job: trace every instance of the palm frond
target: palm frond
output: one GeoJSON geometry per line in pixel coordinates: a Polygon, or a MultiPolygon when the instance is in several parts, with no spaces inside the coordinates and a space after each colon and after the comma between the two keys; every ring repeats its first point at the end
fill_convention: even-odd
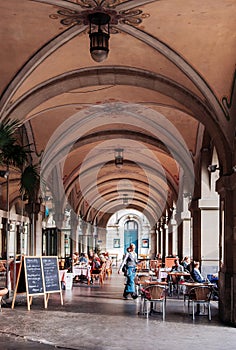
{"type": "Polygon", "coordinates": [[[8,164],[8,165],[17,167],[21,168],[27,161],[28,154],[29,152],[21,146],[17,144],[9,144],[9,145],[3,148],[2,151],[1,155],[0,160],[2,164],[8,164]]]}
{"type": "Polygon", "coordinates": [[[8,119],[0,123],[0,150],[5,147],[11,144],[15,144],[14,143],[16,140],[14,136],[14,134],[17,129],[17,128],[21,126],[21,122],[17,120],[13,119],[14,120],[8,119]]]}
{"type": "Polygon", "coordinates": [[[20,183],[20,192],[25,196],[31,201],[35,200],[36,195],[37,196],[40,184],[40,178],[39,174],[38,165],[30,165],[26,167],[22,173],[20,183]]]}

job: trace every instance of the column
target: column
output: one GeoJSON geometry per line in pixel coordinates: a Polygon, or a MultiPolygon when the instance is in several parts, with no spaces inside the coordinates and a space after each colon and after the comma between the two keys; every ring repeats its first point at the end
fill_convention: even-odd
{"type": "Polygon", "coordinates": [[[41,210],[38,215],[38,217],[35,226],[35,232],[36,230],[35,237],[35,254],[39,256],[42,255],[42,220],[43,214],[41,210]]]}
{"type": "Polygon", "coordinates": [[[151,249],[149,253],[149,257],[153,260],[157,252],[157,236],[155,227],[150,230],[151,242],[151,249]]]}
{"type": "Polygon", "coordinates": [[[178,250],[178,231],[176,217],[176,209],[174,208],[173,210],[172,217],[170,221],[170,229],[172,233],[172,254],[179,255],[177,254],[178,250]]]}
{"type": "Polygon", "coordinates": [[[219,179],[216,184],[216,189],[220,196],[220,225],[221,229],[220,240],[222,236],[223,243],[222,266],[220,267],[219,280],[220,297],[219,304],[219,313],[222,321],[236,326],[236,172],[228,176],[224,176],[219,179]]]}
{"type": "Polygon", "coordinates": [[[161,248],[162,252],[162,261],[165,262],[166,252],[166,234],[164,226],[164,222],[162,218],[160,230],[161,234],[161,246],[162,250],[161,248]]]}
{"type": "Polygon", "coordinates": [[[201,245],[201,271],[204,277],[208,274],[217,273],[219,270],[219,198],[207,198],[199,200],[199,207],[201,211],[201,237],[200,241],[201,245]]]}
{"type": "Polygon", "coordinates": [[[163,247],[162,242],[162,231],[160,222],[159,221],[158,228],[158,252],[161,253],[162,258],[163,256],[163,252],[162,245],[163,247]]]}
{"type": "Polygon", "coordinates": [[[72,242],[71,243],[71,247],[72,251],[71,252],[71,257],[73,253],[74,252],[78,251],[78,225],[79,221],[77,216],[74,211],[71,211],[70,223],[71,229],[71,238],[72,242]]]}
{"type": "Polygon", "coordinates": [[[197,261],[201,261],[201,211],[199,207],[198,206],[198,201],[192,201],[191,206],[192,226],[192,237],[193,241],[192,246],[192,256],[190,256],[193,260],[197,261]]]}
{"type": "Polygon", "coordinates": [[[169,233],[168,228],[167,221],[168,220],[164,219],[163,224],[163,234],[165,237],[165,256],[167,256],[169,251],[169,233]]]}
{"type": "Polygon", "coordinates": [[[182,256],[181,258],[185,256],[190,256],[191,254],[191,214],[188,208],[190,199],[189,194],[184,194],[183,203],[183,210],[181,214],[182,224],[183,231],[182,248],[182,256]]]}

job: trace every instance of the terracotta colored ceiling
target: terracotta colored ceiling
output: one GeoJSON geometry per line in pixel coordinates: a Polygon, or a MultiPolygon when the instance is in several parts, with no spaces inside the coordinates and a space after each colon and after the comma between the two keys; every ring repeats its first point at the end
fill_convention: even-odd
{"type": "Polygon", "coordinates": [[[135,208],[145,213],[153,225],[166,209],[170,208],[182,198],[183,192],[194,192],[194,178],[193,173],[200,155],[204,133],[215,134],[217,128],[223,129],[228,116],[222,102],[225,97],[229,102],[234,73],[236,50],[236,4],[234,0],[208,0],[200,2],[196,0],[159,0],[155,1],[89,0],[9,0],[0,3],[1,15],[0,35],[1,41],[1,78],[0,82],[1,100],[1,118],[17,118],[23,121],[30,141],[35,149],[35,160],[43,151],[42,174],[54,196],[61,206],[68,200],[75,212],[81,214],[85,220],[104,226],[112,213],[123,207],[135,208]],[[110,51],[107,59],[101,63],[94,62],[90,55],[87,15],[97,10],[110,14],[111,18],[110,51]],[[115,149],[123,149],[124,164],[120,169],[114,165],[115,149]],[[126,194],[129,198],[129,205],[122,203],[126,194]]]}

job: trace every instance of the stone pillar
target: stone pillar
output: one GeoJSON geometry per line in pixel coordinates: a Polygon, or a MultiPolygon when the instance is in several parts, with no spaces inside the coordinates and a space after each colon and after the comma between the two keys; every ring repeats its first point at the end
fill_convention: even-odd
{"type": "Polygon", "coordinates": [[[165,255],[166,257],[169,253],[169,235],[168,226],[166,222],[166,220],[164,220],[163,229],[163,234],[165,237],[165,255]]]}
{"type": "Polygon", "coordinates": [[[193,219],[192,220],[192,237],[193,241],[192,246],[192,255],[190,258],[196,261],[200,261],[201,259],[201,211],[198,206],[198,201],[192,201],[191,206],[191,215],[193,219]]]}
{"type": "Polygon", "coordinates": [[[65,257],[65,238],[64,234],[61,229],[63,228],[65,217],[64,213],[61,211],[56,211],[54,215],[55,222],[57,229],[57,254],[59,257],[65,257]]]}
{"type": "Polygon", "coordinates": [[[163,262],[165,262],[166,252],[166,233],[164,220],[162,220],[161,225],[161,234],[162,250],[162,256],[163,262]]]}
{"type": "Polygon", "coordinates": [[[98,230],[98,234],[96,250],[99,251],[105,251],[106,249],[106,228],[99,227],[98,230]]]}
{"type": "Polygon", "coordinates": [[[172,233],[171,235],[172,237],[172,252],[170,253],[177,255],[178,249],[178,231],[176,217],[176,213],[174,210],[172,217],[170,221],[170,229],[172,233]]]}
{"type": "Polygon", "coordinates": [[[161,254],[162,259],[163,263],[165,262],[165,258],[163,248],[163,233],[162,222],[160,222],[158,228],[159,235],[158,233],[159,239],[159,251],[161,254]]]}
{"type": "Polygon", "coordinates": [[[161,255],[161,257],[163,257],[162,244],[162,234],[160,222],[159,223],[158,221],[156,230],[157,236],[157,253],[160,253],[161,255]]]}
{"type": "Polygon", "coordinates": [[[62,231],[61,231],[58,237],[59,241],[59,248],[58,246],[59,258],[61,258],[59,257],[64,258],[65,256],[65,233],[62,231]]]}
{"type": "Polygon", "coordinates": [[[71,243],[71,250],[72,248],[71,254],[71,258],[73,253],[74,252],[78,251],[78,227],[79,221],[77,216],[72,210],[71,212],[70,224],[71,228],[71,238],[72,242],[71,243]]]}
{"type": "Polygon", "coordinates": [[[219,280],[220,297],[219,304],[219,313],[222,321],[236,326],[236,172],[228,176],[223,176],[216,182],[216,189],[220,196],[220,225],[222,232],[221,232],[223,239],[223,263],[220,269],[219,280]]]}
{"type": "Polygon", "coordinates": [[[42,255],[42,220],[43,214],[41,210],[38,214],[38,218],[35,225],[35,255],[39,256],[42,255]]]}
{"type": "Polygon", "coordinates": [[[87,239],[88,236],[87,235],[83,235],[82,238],[82,252],[88,253],[87,252],[88,248],[87,239]]]}
{"type": "Polygon", "coordinates": [[[155,226],[154,228],[150,230],[151,242],[151,248],[149,252],[149,257],[153,260],[157,252],[157,236],[155,226]]]}
{"type": "Polygon", "coordinates": [[[207,198],[199,200],[199,207],[201,211],[201,271],[204,277],[208,274],[217,273],[219,270],[219,198],[207,198]]]}
{"type": "Polygon", "coordinates": [[[183,212],[181,213],[182,225],[183,230],[182,243],[182,254],[181,258],[183,258],[185,256],[190,256],[191,254],[191,244],[192,240],[191,238],[192,234],[191,229],[191,214],[189,210],[188,211],[189,200],[190,200],[188,195],[183,197],[183,212]]]}
{"type": "MultiPolygon", "coordinates": [[[[33,256],[36,254],[36,230],[39,229],[38,227],[37,229],[37,223],[39,220],[39,213],[43,211],[42,206],[40,202],[30,202],[25,205],[25,209],[29,216],[30,222],[30,236],[29,254],[33,256]]],[[[40,227],[40,234],[42,235],[42,224],[40,227]]],[[[40,221],[42,221],[42,217],[40,215],[40,221]]],[[[41,253],[40,256],[42,253],[41,251],[41,253]]]]}

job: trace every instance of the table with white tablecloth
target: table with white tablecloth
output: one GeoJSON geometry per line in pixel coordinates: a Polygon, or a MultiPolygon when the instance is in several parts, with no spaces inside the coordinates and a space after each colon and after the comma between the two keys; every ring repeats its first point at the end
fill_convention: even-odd
{"type": "Polygon", "coordinates": [[[69,270],[59,270],[60,276],[60,281],[66,285],[66,281],[68,281],[68,280],[67,276],[70,275],[70,276],[73,275],[73,279],[77,277],[84,276],[87,280],[88,284],[90,284],[91,276],[91,267],[89,266],[84,266],[76,265],[74,266],[73,267],[73,272],[71,273],[67,271],[69,270]]]}
{"type": "Polygon", "coordinates": [[[85,276],[88,282],[88,284],[90,284],[91,274],[91,268],[90,266],[76,265],[74,266],[73,267],[73,273],[74,277],[76,277],[85,276]]]}

